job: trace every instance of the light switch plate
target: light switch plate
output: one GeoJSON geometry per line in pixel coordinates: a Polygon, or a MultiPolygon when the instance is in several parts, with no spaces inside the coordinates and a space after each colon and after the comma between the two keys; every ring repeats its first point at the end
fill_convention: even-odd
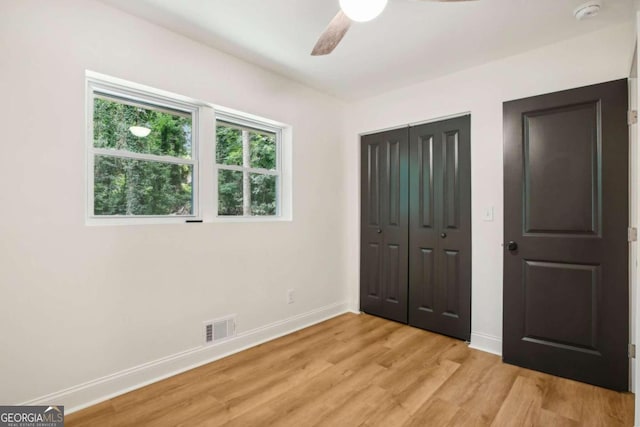
{"type": "Polygon", "coordinates": [[[494,210],[493,206],[491,206],[486,208],[485,208],[483,212],[483,220],[486,221],[493,221],[494,219],[494,210]]]}

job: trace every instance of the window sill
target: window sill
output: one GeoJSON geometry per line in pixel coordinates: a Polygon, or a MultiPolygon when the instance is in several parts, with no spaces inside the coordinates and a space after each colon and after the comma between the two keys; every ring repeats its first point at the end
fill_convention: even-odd
{"type": "Polygon", "coordinates": [[[187,224],[187,221],[199,221],[200,219],[196,217],[140,217],[136,218],[132,217],[108,217],[104,218],[96,217],[90,217],[85,220],[85,225],[93,227],[94,226],[98,227],[105,226],[126,226],[149,225],[187,224]]]}
{"type": "Polygon", "coordinates": [[[188,225],[209,224],[238,223],[267,223],[290,222],[294,221],[291,217],[282,216],[278,217],[216,217],[212,219],[202,220],[194,217],[178,218],[171,217],[167,218],[87,218],[84,225],[91,227],[118,226],[133,226],[156,225],[169,225],[184,224],[188,225]]]}
{"type": "Polygon", "coordinates": [[[292,222],[292,218],[289,216],[282,216],[246,217],[222,216],[218,216],[206,222],[209,223],[257,223],[280,222],[292,222]]]}

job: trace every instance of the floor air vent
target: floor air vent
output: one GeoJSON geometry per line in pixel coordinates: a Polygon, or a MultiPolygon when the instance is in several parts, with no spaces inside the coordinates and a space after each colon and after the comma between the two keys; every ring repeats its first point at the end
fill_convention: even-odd
{"type": "Polygon", "coordinates": [[[204,341],[205,345],[210,344],[217,343],[235,336],[235,316],[228,317],[210,321],[204,322],[204,341]]]}

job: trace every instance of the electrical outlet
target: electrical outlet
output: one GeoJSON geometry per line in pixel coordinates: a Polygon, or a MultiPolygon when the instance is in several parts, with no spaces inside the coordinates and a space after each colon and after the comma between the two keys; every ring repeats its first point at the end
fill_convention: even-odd
{"type": "Polygon", "coordinates": [[[286,298],[287,300],[287,304],[293,304],[295,301],[295,294],[293,289],[288,289],[290,290],[287,290],[286,298]]]}

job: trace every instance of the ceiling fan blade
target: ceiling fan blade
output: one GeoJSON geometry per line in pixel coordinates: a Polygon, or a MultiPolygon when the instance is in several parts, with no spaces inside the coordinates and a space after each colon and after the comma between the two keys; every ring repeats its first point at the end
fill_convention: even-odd
{"type": "Polygon", "coordinates": [[[312,56],[326,55],[332,52],[340,42],[350,27],[352,21],[340,10],[331,21],[319,38],[311,53],[312,56]]]}

